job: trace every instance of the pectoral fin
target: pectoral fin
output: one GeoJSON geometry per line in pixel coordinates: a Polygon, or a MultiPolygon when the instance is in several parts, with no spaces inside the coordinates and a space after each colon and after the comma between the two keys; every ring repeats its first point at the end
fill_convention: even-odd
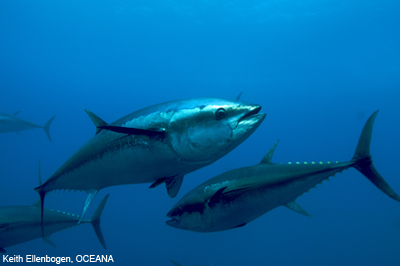
{"type": "Polygon", "coordinates": [[[126,127],[114,126],[100,126],[97,128],[112,131],[117,133],[121,133],[131,135],[138,135],[157,136],[164,136],[166,132],[165,129],[143,129],[126,127]]]}
{"type": "Polygon", "coordinates": [[[176,174],[176,175],[168,177],[161,178],[155,181],[149,188],[154,188],[164,183],[166,184],[167,191],[170,197],[173,198],[177,195],[181,186],[183,179],[184,176],[182,175],[176,174]]]}
{"type": "Polygon", "coordinates": [[[212,208],[216,206],[218,204],[222,202],[222,196],[224,191],[227,187],[228,186],[224,187],[223,187],[217,190],[207,203],[210,208],[212,208]]]}
{"type": "Polygon", "coordinates": [[[181,175],[177,175],[177,176],[169,178],[165,181],[166,185],[167,191],[170,197],[173,198],[177,195],[181,186],[183,180],[183,176],[181,175]]]}
{"type": "Polygon", "coordinates": [[[311,217],[311,215],[310,215],[300,206],[294,201],[292,201],[285,205],[288,208],[298,213],[306,216],[311,217]]]}

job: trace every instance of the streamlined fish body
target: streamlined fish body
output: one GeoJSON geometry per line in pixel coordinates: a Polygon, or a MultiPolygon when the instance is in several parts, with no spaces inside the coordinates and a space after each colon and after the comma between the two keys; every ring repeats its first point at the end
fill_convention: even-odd
{"type": "Polygon", "coordinates": [[[51,123],[55,117],[52,117],[44,126],[40,126],[36,124],[23,119],[17,117],[17,114],[20,112],[16,112],[12,114],[0,113],[0,133],[3,133],[14,132],[18,133],[22,131],[37,128],[42,128],[44,131],[50,142],[51,142],[51,138],[50,134],[49,129],[51,123]]]}
{"type": "Polygon", "coordinates": [[[259,105],[249,104],[236,100],[235,101],[213,98],[200,98],[169,102],[145,108],[130,114],[112,123],[108,124],[93,113],[87,111],[97,129],[95,136],[84,145],[53,174],[45,183],[35,189],[40,194],[42,201],[47,193],[53,190],[79,190],[86,191],[88,195],[82,214],[83,216],[94,197],[100,189],[110,186],[140,183],[152,183],[151,188],[166,182],[168,194],[174,198],[179,190],[184,175],[208,165],[227,154],[252,134],[264,119],[266,115],[258,113],[261,108],[259,105]]]}
{"type": "MultiPolygon", "coordinates": [[[[5,253],[4,247],[7,247],[23,243],[38,238],[42,237],[40,200],[31,206],[12,206],[0,207],[0,253],[5,253]]],[[[55,246],[49,237],[52,234],[65,229],[76,226],[80,218],[72,214],[54,210],[43,209],[45,221],[44,224],[45,229],[44,234],[44,240],[51,245],[55,247],[55,246]]],[[[103,236],[100,227],[100,216],[108,198],[108,194],[100,204],[92,218],[83,218],[80,224],[91,223],[98,238],[103,247],[106,248],[103,236]]]]}
{"type": "Polygon", "coordinates": [[[275,164],[271,162],[272,156],[278,142],[276,142],[260,163],[254,166],[237,169],[224,173],[205,182],[188,193],[175,205],[167,215],[173,219],[166,222],[170,226],[186,230],[201,232],[213,232],[227,230],[243,226],[276,207],[285,206],[301,214],[308,215],[306,211],[295,203],[296,198],[313,187],[337,173],[352,167],[357,169],[386,194],[399,202],[400,197],[394,192],[374,168],[369,150],[373,124],[377,114],[376,111],[368,120],[362,132],[354,157],[348,162],[323,163],[319,162],[282,164],[275,164]]]}

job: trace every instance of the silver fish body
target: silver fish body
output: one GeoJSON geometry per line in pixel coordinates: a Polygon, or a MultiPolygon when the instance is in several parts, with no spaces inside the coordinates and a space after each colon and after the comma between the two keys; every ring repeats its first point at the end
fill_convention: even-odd
{"type": "Polygon", "coordinates": [[[85,144],[60,167],[45,183],[35,189],[41,195],[42,201],[47,193],[53,190],[82,190],[88,193],[82,216],[99,190],[109,186],[140,183],[153,183],[152,188],[166,182],[168,194],[174,198],[179,191],[184,175],[208,165],[219,159],[234,149],[255,131],[267,115],[258,113],[261,109],[260,105],[250,104],[237,100],[229,100],[214,98],[200,98],[187,100],[173,101],[148,107],[132,113],[112,123],[108,124],[93,113],[87,111],[97,129],[96,135],[85,144]]]}
{"type": "Polygon", "coordinates": [[[271,159],[277,143],[273,146],[260,163],[254,166],[240,168],[222,174],[207,181],[190,191],[175,205],[167,215],[171,220],[167,221],[168,225],[181,229],[199,232],[213,232],[227,230],[243,226],[276,207],[285,206],[303,215],[309,214],[295,202],[296,198],[329,177],[349,168],[354,167],[362,173],[381,190],[395,200],[400,201],[400,197],[394,192],[379,174],[373,166],[369,150],[372,128],[377,112],[375,112],[367,122],[360,137],[356,152],[352,160],[346,162],[324,163],[320,162],[281,164],[272,164],[271,159]]]}
{"type": "Polygon", "coordinates": [[[165,103],[146,108],[130,114],[108,125],[118,127],[149,130],[150,136],[146,131],[142,134],[127,134],[103,129],[86,143],[72,156],[40,187],[41,191],[47,192],[58,189],[75,190],[82,190],[86,191],[92,189],[98,190],[109,186],[140,183],[151,183],[163,178],[173,177],[177,178],[210,164],[228,153],[246,139],[260,125],[266,114],[257,114],[260,108],[258,105],[250,105],[239,102],[212,98],[210,99],[195,99],[165,103]],[[223,120],[216,120],[214,112],[219,108],[231,108],[232,117],[228,117],[223,120]],[[237,127],[232,129],[230,123],[237,127]],[[256,113],[247,116],[251,111],[256,113]],[[158,130],[162,132],[155,131],[151,134],[152,130],[158,130]]]}

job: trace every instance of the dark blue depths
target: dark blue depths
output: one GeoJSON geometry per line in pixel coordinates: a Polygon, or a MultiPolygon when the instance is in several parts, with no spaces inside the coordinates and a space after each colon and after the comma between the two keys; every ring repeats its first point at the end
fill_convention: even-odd
{"type": "MultiPolygon", "coordinates": [[[[94,134],[95,128],[83,109],[87,108],[107,121],[113,121],[126,114],[150,105],[170,100],[199,97],[220,97],[233,99],[243,90],[242,100],[261,104],[268,117],[252,136],[228,155],[210,166],[186,176],[179,194],[175,199],[169,199],[163,187],[149,190],[147,184],[105,188],[92,205],[97,206],[104,195],[111,194],[103,213],[101,224],[108,250],[103,250],[89,224],[76,227],[52,235],[56,250],[39,239],[8,248],[7,254],[24,256],[31,253],[40,256],[112,255],[118,265],[172,265],[171,259],[183,265],[378,265],[400,265],[400,205],[379,191],[355,170],[346,171],[299,198],[297,202],[314,217],[307,218],[283,208],[275,209],[245,227],[220,233],[202,234],[177,230],[166,225],[166,212],[189,190],[208,179],[228,170],[257,163],[276,140],[281,140],[274,157],[275,162],[349,160],[353,154],[360,130],[368,116],[377,109],[381,110],[375,124],[371,146],[375,166],[395,191],[400,192],[400,180],[397,173],[400,127],[400,109],[398,103],[400,96],[400,17],[400,4],[396,1],[242,1],[58,1],[7,1],[0,2],[0,112],[11,113],[21,111],[18,116],[42,126],[51,116],[57,116],[50,128],[53,144],[49,142],[42,129],[0,134],[0,166],[1,172],[0,205],[30,205],[39,198],[33,188],[38,185],[37,166],[41,157],[43,179],[47,179],[67,159],[94,134]]],[[[46,207],[79,214],[86,194],[51,193],[46,198],[46,207]]]]}

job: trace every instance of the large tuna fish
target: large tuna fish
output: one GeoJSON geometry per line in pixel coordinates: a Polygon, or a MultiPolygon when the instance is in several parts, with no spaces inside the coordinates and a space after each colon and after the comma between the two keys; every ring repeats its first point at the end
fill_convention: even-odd
{"type": "Polygon", "coordinates": [[[52,190],[80,190],[88,193],[81,217],[85,214],[88,207],[99,190],[111,186],[140,183],[152,183],[151,188],[166,182],[168,194],[172,197],[176,196],[181,185],[184,175],[211,164],[231,151],[251,135],[265,118],[266,114],[259,114],[261,107],[254,104],[250,104],[237,100],[229,100],[214,98],[193,99],[173,101],[148,107],[132,113],[109,124],[91,112],[87,111],[97,129],[96,134],[73,155],[42,185],[34,189],[40,194],[43,203],[45,195],[52,190]]]}

